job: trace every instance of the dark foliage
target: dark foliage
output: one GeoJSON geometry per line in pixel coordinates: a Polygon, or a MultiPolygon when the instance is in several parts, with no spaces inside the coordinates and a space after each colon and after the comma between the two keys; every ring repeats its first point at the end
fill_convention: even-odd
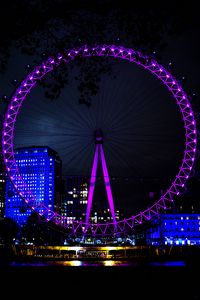
{"type": "Polygon", "coordinates": [[[61,226],[57,225],[51,221],[47,222],[45,221],[44,217],[40,217],[36,212],[33,212],[28,219],[26,224],[21,231],[19,239],[22,244],[24,240],[27,243],[32,243],[35,245],[56,245],[63,244],[63,241],[66,239],[67,235],[67,230],[64,230],[61,226]]]}
{"type": "MultiPolygon", "coordinates": [[[[165,4],[151,1],[148,3],[141,1],[137,2],[123,1],[119,2],[111,0],[84,1],[60,0],[35,0],[31,1],[25,0],[8,0],[1,6],[0,17],[0,25],[4,30],[0,30],[0,37],[1,41],[0,50],[0,72],[5,72],[10,54],[11,47],[16,47],[20,49],[21,53],[34,57],[34,62],[38,63],[47,56],[56,53],[65,49],[87,44],[99,44],[103,43],[112,44],[121,44],[150,53],[156,50],[159,54],[165,48],[167,37],[172,34],[180,34],[185,30],[192,21],[194,16],[188,12],[192,9],[185,6],[183,2],[181,6],[173,2],[173,9],[169,2],[165,4]]],[[[95,64],[89,60],[78,60],[73,63],[69,67],[63,66],[51,74],[41,82],[44,89],[45,96],[51,100],[58,98],[63,89],[69,82],[69,74],[74,65],[78,67],[79,71],[76,77],[79,94],[79,103],[90,107],[92,96],[97,94],[101,77],[105,73],[111,73],[112,67],[112,63],[98,58],[95,64]]]]}
{"type": "Polygon", "coordinates": [[[0,220],[0,237],[4,244],[8,245],[13,243],[14,237],[15,239],[19,231],[18,225],[16,223],[13,219],[7,217],[5,218],[0,220]]]}

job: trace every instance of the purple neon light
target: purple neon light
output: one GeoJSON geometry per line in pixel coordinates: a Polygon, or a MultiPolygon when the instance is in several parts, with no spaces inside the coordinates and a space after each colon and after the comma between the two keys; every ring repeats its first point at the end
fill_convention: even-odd
{"type": "MultiPolygon", "coordinates": [[[[113,219],[113,223],[116,224],[116,220],[115,213],[114,204],[111,187],[105,158],[103,149],[102,144],[96,144],[95,151],[94,159],[93,163],[89,189],[88,198],[87,208],[86,217],[86,225],[89,223],[90,215],[91,214],[92,202],[94,191],[96,180],[97,169],[99,153],[100,153],[100,155],[102,166],[104,181],[108,199],[108,201],[111,213],[113,219]]],[[[101,138],[96,137],[96,141],[101,140],[101,138]]]]}
{"type": "Polygon", "coordinates": [[[96,181],[96,177],[98,161],[99,152],[98,149],[98,145],[96,145],[95,150],[94,160],[93,163],[91,175],[90,182],[89,190],[88,195],[87,209],[86,214],[86,224],[90,223],[89,222],[91,211],[92,206],[92,202],[94,191],[96,181]]]}
{"type": "Polygon", "coordinates": [[[115,214],[114,203],[112,193],[109,177],[108,171],[107,167],[104,153],[103,148],[101,143],[99,146],[99,147],[101,159],[103,172],[104,181],[107,194],[109,205],[111,213],[113,219],[113,223],[116,224],[116,219],[115,214]]]}
{"type": "MultiPolygon", "coordinates": [[[[76,49],[66,50],[65,52],[54,57],[50,57],[32,70],[15,91],[8,105],[4,119],[2,135],[2,149],[4,162],[6,167],[7,173],[16,190],[23,200],[39,213],[65,227],[69,228],[66,218],[60,216],[41,204],[37,203],[37,199],[25,188],[26,184],[22,179],[14,155],[14,128],[16,120],[23,102],[28,94],[32,89],[44,76],[55,68],[59,66],[61,62],[68,63],[73,60],[78,56],[84,57],[101,56],[114,57],[126,60],[137,64],[154,74],[168,89],[176,101],[182,116],[183,123],[185,130],[185,149],[181,165],[178,172],[171,185],[166,191],[163,196],[150,207],[136,215],[133,215],[131,218],[116,222],[116,227],[113,223],[103,224],[87,224],[87,232],[93,235],[101,235],[112,234],[115,232],[121,232],[128,228],[134,229],[135,223],[142,223],[145,219],[150,220],[153,216],[157,215],[168,206],[173,201],[175,197],[181,193],[186,182],[189,177],[195,161],[197,138],[196,123],[191,105],[187,95],[180,84],[172,74],[155,60],[135,50],[113,45],[101,45],[103,46],[81,47],[76,49]],[[18,180],[18,185],[16,182],[16,177],[18,180]]],[[[84,222],[74,222],[72,225],[72,230],[74,233],[83,232],[86,225],[84,222]]]]}

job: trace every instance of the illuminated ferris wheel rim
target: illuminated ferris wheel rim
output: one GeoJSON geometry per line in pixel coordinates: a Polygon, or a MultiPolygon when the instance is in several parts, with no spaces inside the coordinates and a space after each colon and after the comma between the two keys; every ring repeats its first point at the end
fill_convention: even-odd
{"type": "Polygon", "coordinates": [[[110,45],[99,45],[95,46],[83,46],[78,48],[67,50],[54,56],[51,56],[33,69],[26,77],[16,89],[8,105],[3,124],[2,139],[2,146],[3,158],[9,178],[20,197],[34,210],[45,217],[47,221],[51,220],[58,224],[60,224],[67,228],[72,228],[73,233],[83,232],[95,235],[106,235],[124,231],[127,229],[133,229],[135,224],[140,224],[144,221],[152,218],[168,207],[173,202],[175,197],[181,193],[190,174],[193,167],[196,154],[197,134],[196,127],[196,123],[191,105],[187,95],[180,84],[170,72],[161,65],[154,59],[138,51],[120,46],[110,45]],[[35,85],[48,73],[52,71],[63,62],[68,63],[79,57],[95,57],[93,56],[104,57],[115,57],[135,63],[148,70],[158,78],[168,89],[175,99],[180,111],[184,125],[185,131],[185,148],[181,165],[177,174],[171,185],[161,197],[159,200],[145,210],[127,219],[113,223],[102,223],[93,224],[80,221],[75,221],[71,224],[67,224],[67,218],[62,216],[51,210],[42,203],[38,203],[36,198],[27,187],[26,182],[24,182],[17,166],[14,154],[14,126],[21,106],[26,97],[35,85]]]}

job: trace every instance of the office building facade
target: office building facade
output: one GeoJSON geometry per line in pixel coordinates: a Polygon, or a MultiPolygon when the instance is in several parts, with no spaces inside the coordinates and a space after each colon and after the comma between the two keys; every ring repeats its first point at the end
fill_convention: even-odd
{"type": "Polygon", "coordinates": [[[63,217],[67,218],[67,223],[71,225],[74,220],[82,221],[85,221],[86,214],[87,204],[88,191],[89,181],[87,177],[79,176],[65,176],[64,181],[64,193],[62,197],[61,213],[63,217]]]}
{"type": "MultiPolygon", "coordinates": [[[[15,158],[24,182],[26,183],[26,188],[35,196],[38,203],[42,203],[51,210],[55,211],[60,213],[61,205],[61,191],[62,169],[62,163],[56,151],[48,147],[40,147],[32,146],[34,147],[19,148],[15,150],[15,158]]],[[[19,226],[23,226],[33,211],[28,207],[15,190],[10,180],[8,178],[6,181],[6,195],[5,216],[13,218],[19,226]]],[[[15,183],[17,184],[17,179],[15,179],[15,183]]]]}

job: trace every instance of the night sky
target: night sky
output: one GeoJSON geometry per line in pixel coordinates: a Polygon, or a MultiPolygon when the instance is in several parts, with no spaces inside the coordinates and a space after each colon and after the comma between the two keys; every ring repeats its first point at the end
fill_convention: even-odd
{"type": "MultiPolygon", "coordinates": [[[[174,99],[165,86],[151,74],[138,66],[127,62],[108,58],[113,64],[112,75],[102,75],[99,92],[93,97],[91,106],[81,105],[78,100],[77,82],[73,79],[78,71],[76,66],[71,72],[68,85],[64,88],[59,98],[52,102],[45,98],[42,87],[36,87],[26,99],[17,120],[15,131],[15,147],[19,147],[35,145],[48,145],[57,151],[63,162],[63,176],[70,175],[77,175],[90,176],[95,146],[94,141],[94,129],[101,128],[105,137],[103,144],[107,165],[111,180],[116,207],[125,209],[127,214],[139,211],[152,203],[162,190],[169,186],[177,172],[183,156],[184,146],[184,129],[179,110],[174,99]],[[155,192],[154,198],[149,199],[149,192],[155,192]]],[[[158,61],[165,66],[172,62],[171,73],[181,79],[183,75],[186,79],[185,87],[192,95],[194,91],[198,95],[200,81],[198,75],[200,64],[199,56],[200,50],[199,36],[200,30],[200,21],[196,19],[186,27],[185,31],[178,37],[167,37],[167,45],[158,61]]],[[[14,89],[10,81],[16,77],[19,81],[27,74],[24,67],[28,62],[32,63],[34,56],[30,58],[22,54],[13,47],[6,72],[0,76],[0,93],[10,95],[14,89]]],[[[103,188],[102,175],[100,167],[98,171],[99,179],[95,201],[104,196],[105,203],[105,192],[103,188]]],[[[126,41],[122,41],[122,45],[126,46],[126,41]]]]}

